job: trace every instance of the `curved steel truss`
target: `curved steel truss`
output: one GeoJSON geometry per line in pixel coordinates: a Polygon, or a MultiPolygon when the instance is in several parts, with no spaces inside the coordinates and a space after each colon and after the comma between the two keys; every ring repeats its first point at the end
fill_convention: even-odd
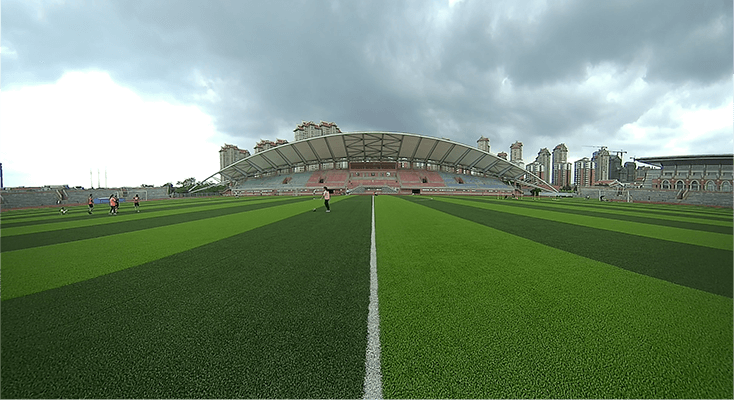
{"type": "Polygon", "coordinates": [[[253,177],[281,173],[292,173],[294,169],[327,163],[385,161],[406,162],[453,168],[460,170],[492,175],[509,182],[536,187],[548,191],[556,191],[551,185],[525,169],[494,154],[460,143],[446,139],[406,133],[384,132],[346,132],[291,142],[257,153],[231,164],[208,177],[203,183],[217,175],[222,176],[222,182],[240,182],[253,177]]]}

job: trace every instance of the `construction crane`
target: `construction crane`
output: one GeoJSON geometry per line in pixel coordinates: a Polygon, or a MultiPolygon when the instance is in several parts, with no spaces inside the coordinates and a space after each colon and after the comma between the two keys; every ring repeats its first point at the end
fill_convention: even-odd
{"type": "MultiPolygon", "coordinates": [[[[606,150],[611,153],[616,153],[617,157],[621,159],[623,159],[623,155],[627,153],[627,151],[621,150],[606,150]]],[[[600,149],[605,149],[608,147],[604,146],[585,145],[582,147],[591,147],[600,149]]]]}

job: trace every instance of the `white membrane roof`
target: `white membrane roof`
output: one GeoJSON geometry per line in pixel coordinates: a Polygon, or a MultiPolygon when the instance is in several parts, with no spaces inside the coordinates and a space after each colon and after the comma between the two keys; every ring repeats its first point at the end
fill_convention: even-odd
{"type": "Polygon", "coordinates": [[[548,190],[553,190],[547,183],[523,168],[496,155],[452,140],[407,133],[383,132],[345,132],[337,134],[322,136],[286,143],[252,155],[236,162],[211,175],[208,179],[218,174],[225,174],[235,180],[240,181],[258,175],[295,167],[327,162],[401,161],[422,162],[465,169],[470,169],[508,180],[534,183],[548,190]]]}

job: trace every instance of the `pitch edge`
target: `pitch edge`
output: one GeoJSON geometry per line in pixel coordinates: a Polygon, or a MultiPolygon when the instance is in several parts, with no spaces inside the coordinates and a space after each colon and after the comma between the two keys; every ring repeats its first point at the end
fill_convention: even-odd
{"type": "Polygon", "coordinates": [[[378,290],[376,259],[375,226],[375,208],[374,203],[375,199],[372,195],[371,245],[370,258],[370,296],[368,312],[366,360],[365,364],[364,399],[382,399],[382,382],[380,356],[381,351],[379,334],[380,330],[379,325],[378,290]]]}

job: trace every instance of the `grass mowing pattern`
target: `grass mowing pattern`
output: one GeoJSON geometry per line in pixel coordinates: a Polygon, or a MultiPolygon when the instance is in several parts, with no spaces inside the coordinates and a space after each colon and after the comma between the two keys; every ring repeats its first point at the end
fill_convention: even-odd
{"type": "MultiPolygon", "coordinates": [[[[449,210],[466,208],[456,204],[435,200],[442,211],[424,206],[435,202],[411,202],[386,195],[377,198],[377,238],[384,395],[393,398],[732,398],[732,299],[719,296],[634,273],[448,214],[449,210]]],[[[512,214],[506,223],[516,223],[518,214],[512,214]]],[[[487,211],[475,209],[477,215],[487,211]]]]}
{"type": "Polygon", "coordinates": [[[355,197],[333,203],[331,214],[307,212],[133,268],[51,290],[2,302],[2,397],[81,398],[358,398],[362,393],[369,284],[370,214],[369,197],[355,197]]]}
{"type": "Polygon", "coordinates": [[[171,225],[166,225],[148,229],[89,239],[6,252],[2,252],[3,270],[3,281],[2,300],[9,299],[80,281],[145,263],[275,222],[310,210],[317,201],[281,204],[275,201],[272,207],[171,225]]]}
{"type": "Polygon", "coordinates": [[[469,204],[477,208],[494,210],[499,212],[535,218],[541,220],[553,221],[599,229],[630,234],[637,236],[655,238],[668,241],[691,244],[708,247],[732,251],[733,245],[731,231],[727,234],[671,227],[664,229],[661,226],[606,218],[602,216],[593,217],[573,214],[561,211],[553,211],[529,209],[516,206],[512,201],[496,201],[474,202],[458,198],[445,198],[440,201],[469,204]]]}
{"type": "Polygon", "coordinates": [[[276,198],[263,201],[252,201],[225,208],[219,203],[205,210],[184,213],[180,210],[174,210],[167,213],[149,211],[143,214],[135,213],[120,214],[115,216],[104,214],[81,217],[81,221],[68,221],[62,225],[58,224],[35,225],[23,227],[9,228],[3,228],[2,243],[2,251],[9,251],[99,237],[128,232],[132,232],[162,226],[234,214],[289,203],[306,201],[306,198],[276,198]],[[93,218],[106,218],[105,224],[101,224],[97,221],[89,221],[93,218]]]}
{"type": "MultiPolygon", "coordinates": [[[[524,208],[511,205],[498,207],[493,204],[471,202],[460,199],[444,199],[418,203],[429,207],[543,244],[632,271],[686,286],[731,298],[734,290],[732,284],[734,277],[732,270],[734,259],[732,251],[662,240],[654,238],[604,230],[582,225],[560,222],[520,215],[524,208]],[[496,211],[513,207],[513,213],[496,211]]],[[[666,228],[658,226],[649,228],[659,231],[666,228]]],[[[531,210],[533,214],[539,211],[531,210]]]]}
{"type": "MultiPolygon", "coordinates": [[[[578,202],[542,201],[513,201],[512,206],[532,209],[554,211],[559,211],[571,214],[595,217],[601,216],[605,218],[640,223],[719,233],[732,234],[732,219],[730,214],[728,219],[713,220],[708,218],[703,220],[698,217],[689,217],[690,214],[681,214],[667,213],[663,215],[646,212],[641,212],[631,208],[622,206],[615,209],[603,210],[579,206],[578,202]]],[[[466,200],[482,202],[488,202],[487,198],[477,197],[465,197],[466,200]]],[[[494,201],[491,197],[489,201],[494,201]]]]}
{"type": "MultiPolygon", "coordinates": [[[[107,236],[2,253],[3,269],[1,397],[341,397],[360,397],[363,383],[368,288],[369,208],[368,197],[335,197],[333,212],[325,215],[320,201],[300,202],[107,236]],[[319,213],[304,212],[317,206],[319,213]]],[[[600,261],[504,229],[526,218],[529,227],[573,221],[557,234],[570,243],[586,243],[586,232],[572,230],[578,227],[589,229],[601,246],[616,241],[609,233],[626,233],[632,225],[637,229],[636,242],[651,237],[660,242],[692,243],[701,248],[731,250],[731,237],[702,227],[731,223],[731,211],[688,207],[623,205],[594,202],[547,202],[542,209],[519,202],[448,198],[433,202],[383,196],[376,198],[383,383],[385,397],[438,398],[569,397],[732,398],[732,296],[720,296],[631,272],[600,261]],[[667,216],[691,223],[685,230],[653,221],[667,216]],[[617,212],[651,219],[620,222],[617,212]],[[494,216],[506,223],[475,220],[477,215],[494,216]],[[599,208],[596,217],[574,211],[599,208]]],[[[146,203],[141,214],[102,218],[64,218],[46,209],[2,213],[3,236],[102,224],[114,228],[121,220],[201,211],[275,199],[210,199],[146,203]]],[[[649,263],[665,269],[657,257],[649,263]]]]}
{"type": "MultiPolygon", "coordinates": [[[[10,230],[27,227],[28,231],[20,230],[20,233],[30,233],[34,232],[30,227],[36,225],[45,225],[40,230],[53,230],[55,225],[63,226],[69,223],[84,221],[89,225],[109,223],[115,223],[115,220],[108,216],[109,206],[103,205],[96,205],[92,215],[87,215],[87,205],[67,206],[68,214],[60,216],[57,208],[10,210],[2,213],[3,221],[3,228],[10,230]],[[56,218],[50,216],[55,214],[56,218]]],[[[157,216],[191,212],[195,210],[209,209],[240,205],[246,202],[257,202],[277,200],[285,200],[285,197],[264,197],[238,199],[231,197],[217,197],[215,198],[194,198],[174,199],[146,202],[141,205],[141,213],[136,213],[133,207],[129,204],[119,207],[120,216],[136,215],[149,217],[152,213],[157,216]]],[[[84,226],[82,224],[72,226],[84,226]]]]}
{"type": "MultiPolygon", "coordinates": [[[[96,218],[105,218],[109,210],[109,205],[95,205],[93,217],[88,216],[86,205],[67,207],[69,213],[63,216],[59,216],[58,207],[37,209],[9,210],[2,213],[3,229],[9,228],[28,227],[40,224],[45,226],[44,231],[57,224],[62,225],[75,221],[86,221],[88,225],[104,223],[114,223],[112,219],[101,220],[96,218]],[[60,217],[49,220],[52,214],[60,217]]],[[[287,197],[258,197],[246,198],[217,197],[213,198],[197,198],[169,199],[160,201],[142,202],[141,211],[146,215],[154,212],[158,215],[188,212],[195,208],[201,209],[222,207],[226,204],[235,206],[245,202],[255,202],[277,200],[285,200],[287,197]]],[[[134,207],[130,204],[125,202],[120,208],[120,216],[126,216],[134,213],[134,207]]],[[[30,230],[22,233],[34,232],[30,230]]]]}

